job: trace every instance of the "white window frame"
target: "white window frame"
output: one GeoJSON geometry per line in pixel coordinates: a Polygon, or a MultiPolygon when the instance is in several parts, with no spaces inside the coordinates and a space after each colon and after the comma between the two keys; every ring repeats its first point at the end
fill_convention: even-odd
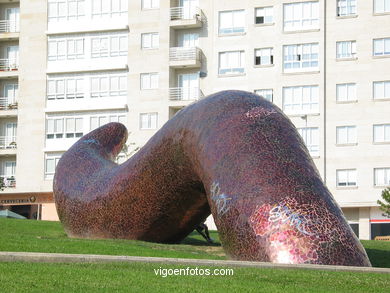
{"type": "Polygon", "coordinates": [[[62,39],[60,40],[49,40],[48,43],[48,61],[54,61],[65,60],[67,55],[67,50],[66,39],[62,39]]]}
{"type": "Polygon", "coordinates": [[[357,0],[337,0],[337,15],[338,17],[353,16],[357,14],[357,0]]]}
{"type": "Polygon", "coordinates": [[[386,167],[384,168],[374,168],[374,186],[377,187],[385,187],[390,186],[390,167],[386,167]],[[380,174],[381,173],[383,174],[380,174]]]}
{"type": "Polygon", "coordinates": [[[95,98],[115,96],[123,96],[127,95],[127,74],[103,74],[101,75],[93,75],[89,77],[90,83],[90,98],[95,98]]]}
{"type": "Polygon", "coordinates": [[[58,116],[54,117],[46,117],[46,139],[69,139],[78,138],[83,136],[83,117],[79,116],[58,116]],[[53,122],[53,128],[51,131],[50,126],[53,122]],[[62,127],[57,128],[59,122],[62,127]],[[67,127],[70,125],[67,123],[71,123],[70,127],[67,127]]]}
{"type": "Polygon", "coordinates": [[[273,89],[258,89],[254,91],[257,95],[261,96],[267,100],[271,102],[273,102],[273,89]]]}
{"type": "Polygon", "coordinates": [[[386,37],[388,38],[382,38],[374,39],[373,42],[373,56],[377,57],[381,57],[390,56],[390,37],[386,37]]]}
{"type": "Polygon", "coordinates": [[[151,112],[149,113],[140,113],[139,119],[140,130],[148,130],[157,129],[158,125],[158,113],[156,112],[151,112]],[[146,118],[147,125],[145,125],[144,126],[143,121],[146,121],[142,118],[146,118]]]}
{"type": "Polygon", "coordinates": [[[53,179],[55,173],[55,169],[63,153],[45,153],[45,168],[44,177],[46,180],[50,180],[53,179]],[[53,164],[54,162],[54,170],[48,170],[48,163],[50,160],[53,164]]]}
{"type": "Polygon", "coordinates": [[[255,58],[254,63],[255,61],[255,66],[270,66],[274,64],[274,60],[273,49],[272,47],[269,47],[265,48],[261,48],[255,49],[255,58]]]}
{"type": "Polygon", "coordinates": [[[385,14],[390,13],[390,0],[374,0],[374,13],[377,14],[385,14]]]}
{"type": "Polygon", "coordinates": [[[374,81],[373,84],[373,99],[375,100],[390,99],[390,80],[386,80],[388,81],[374,81]]]}
{"type": "Polygon", "coordinates": [[[301,44],[283,45],[283,69],[285,73],[300,72],[307,72],[317,70],[319,70],[319,43],[304,43],[306,44],[301,44]]]}
{"type": "Polygon", "coordinates": [[[294,115],[315,114],[319,113],[320,109],[319,101],[320,101],[319,95],[320,95],[319,89],[319,85],[305,85],[303,86],[299,86],[283,87],[283,111],[288,115],[294,115]]]}
{"type": "Polygon", "coordinates": [[[128,0],[91,0],[91,17],[94,18],[104,18],[106,17],[111,18],[124,16],[128,14],[128,0]]]}
{"type": "Polygon", "coordinates": [[[245,10],[240,10],[220,11],[219,14],[219,22],[218,29],[219,35],[224,35],[235,34],[244,33],[245,31],[245,10]],[[232,18],[231,19],[231,25],[228,27],[222,27],[222,15],[226,15],[224,17],[232,18]],[[237,17],[241,18],[243,19],[237,19],[237,17]]]}
{"type": "Polygon", "coordinates": [[[236,51],[231,51],[219,52],[219,68],[218,72],[220,76],[227,75],[240,75],[245,74],[245,51],[243,50],[238,50],[236,51]],[[221,60],[224,59],[226,63],[227,67],[222,67],[221,60]],[[233,60],[233,58],[235,54],[239,55],[237,60],[233,60]],[[237,63],[238,67],[233,67],[233,63],[237,63]],[[231,65],[232,63],[232,66],[228,66],[231,65]]]}
{"type": "Polygon", "coordinates": [[[357,101],[357,88],[356,83],[344,83],[340,84],[336,84],[336,101],[339,102],[350,102],[357,101]]]}
{"type": "Polygon", "coordinates": [[[85,97],[84,83],[84,78],[77,76],[72,77],[54,78],[48,78],[47,83],[47,100],[61,100],[65,98],[68,99],[81,98],[85,97]]]}
{"type": "Polygon", "coordinates": [[[358,186],[357,171],[356,169],[337,169],[336,172],[336,186],[339,188],[353,188],[358,186]],[[344,182],[341,182],[340,177],[341,174],[344,174],[346,181],[344,182]],[[355,181],[352,180],[356,179],[355,180],[355,181]]]}
{"type": "Polygon", "coordinates": [[[336,144],[339,145],[356,145],[357,143],[357,127],[354,125],[349,125],[347,126],[337,126],[336,129],[336,144]]]}
{"type": "Polygon", "coordinates": [[[159,33],[157,32],[153,32],[149,33],[142,33],[141,36],[141,49],[147,50],[150,49],[158,49],[159,47],[159,33]]]}
{"type": "Polygon", "coordinates": [[[107,113],[105,114],[94,114],[90,116],[89,117],[89,130],[91,131],[108,123],[114,122],[118,122],[123,124],[127,124],[126,123],[127,118],[125,114],[113,113],[107,113]]]}
{"type": "Polygon", "coordinates": [[[283,4],[283,23],[284,31],[297,31],[308,30],[319,29],[319,1],[312,1],[310,2],[305,2],[287,3],[283,4]]]}
{"type": "Polygon", "coordinates": [[[103,36],[95,36],[91,38],[91,58],[101,58],[110,57],[127,56],[128,50],[128,40],[127,36],[111,36],[105,35],[103,36]]]}
{"type": "Polygon", "coordinates": [[[155,72],[151,73],[141,73],[140,76],[140,88],[141,90],[145,90],[158,89],[159,87],[159,73],[155,72]]]}
{"type": "Polygon", "coordinates": [[[297,128],[298,132],[301,136],[309,152],[312,157],[319,157],[320,155],[320,147],[319,128],[317,127],[304,127],[302,128],[297,128]]]}
{"type": "Polygon", "coordinates": [[[47,12],[48,16],[48,22],[54,22],[69,21],[83,19],[86,15],[85,10],[86,12],[86,7],[87,1],[83,0],[48,0],[48,8],[47,12]],[[71,14],[70,8],[73,3],[77,4],[76,5],[76,14],[71,14]],[[54,6],[54,11],[50,8],[54,6]],[[55,11],[54,15],[51,13],[55,11]]]}
{"type": "Polygon", "coordinates": [[[376,143],[390,143],[390,124],[374,124],[373,127],[373,142],[376,143]]]}
{"type": "Polygon", "coordinates": [[[254,23],[257,25],[273,24],[274,22],[273,10],[273,6],[269,6],[265,7],[259,7],[255,8],[255,16],[254,23]]]}
{"type": "Polygon", "coordinates": [[[340,41],[336,42],[336,59],[340,60],[347,59],[356,59],[357,57],[356,41],[354,40],[350,40],[352,41],[340,41]]]}
{"type": "Polygon", "coordinates": [[[160,4],[159,2],[161,1],[157,0],[141,0],[141,4],[142,10],[148,10],[155,9],[159,9],[160,4]]]}

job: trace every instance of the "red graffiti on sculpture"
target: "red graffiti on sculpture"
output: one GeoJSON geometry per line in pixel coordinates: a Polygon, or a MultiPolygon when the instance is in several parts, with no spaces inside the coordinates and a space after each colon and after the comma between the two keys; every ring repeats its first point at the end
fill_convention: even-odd
{"type": "Polygon", "coordinates": [[[215,220],[223,247],[229,257],[239,260],[266,261],[278,263],[304,263],[338,265],[371,266],[362,246],[350,228],[340,209],[323,183],[301,138],[292,123],[275,105],[256,95],[240,91],[225,91],[210,96],[182,109],[159,130],[142,149],[121,165],[113,162],[127,138],[127,129],[120,123],[110,123],[95,130],[83,137],[64,154],[58,164],[54,180],[54,195],[59,216],[69,237],[92,238],[122,238],[167,243],[179,242],[211,213],[215,220]]]}

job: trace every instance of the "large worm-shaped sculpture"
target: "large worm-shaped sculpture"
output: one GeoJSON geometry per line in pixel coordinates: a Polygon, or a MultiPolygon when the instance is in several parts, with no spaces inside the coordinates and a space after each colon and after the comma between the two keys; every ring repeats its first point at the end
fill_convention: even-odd
{"type": "Polygon", "coordinates": [[[54,195],[59,217],[69,237],[94,238],[121,238],[168,243],[179,242],[212,212],[223,247],[229,257],[239,260],[267,261],[278,263],[301,263],[370,266],[370,262],[361,244],[352,231],[338,206],[325,186],[301,138],[292,123],[275,105],[256,95],[240,91],[223,91],[205,98],[184,108],[171,119],[134,155],[120,166],[113,162],[127,138],[127,129],[120,123],[111,123],[101,127],[84,136],[64,154],[58,164],[54,180],[54,195]]]}

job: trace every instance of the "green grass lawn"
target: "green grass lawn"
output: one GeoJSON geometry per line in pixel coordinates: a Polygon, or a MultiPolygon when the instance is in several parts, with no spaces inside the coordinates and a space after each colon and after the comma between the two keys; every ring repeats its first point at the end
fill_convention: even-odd
{"type": "Polygon", "coordinates": [[[388,274],[334,272],[299,270],[234,268],[234,276],[169,276],[165,278],[155,275],[154,270],[160,267],[167,268],[184,268],[188,266],[166,265],[135,263],[95,264],[70,264],[36,263],[32,264],[18,263],[0,263],[0,292],[203,292],[322,292],[389,292],[390,278],[388,274]]]}
{"type": "MultiPolygon", "coordinates": [[[[166,277],[156,276],[154,270],[161,268],[167,269],[186,268],[187,266],[139,263],[88,264],[84,263],[67,264],[49,263],[0,263],[0,292],[156,292],[268,292],[389,292],[390,284],[390,274],[336,272],[305,270],[234,268],[234,276],[170,276],[166,277]]],[[[169,245],[127,240],[93,240],[68,238],[59,222],[0,219],[0,251],[11,251],[119,255],[127,255],[210,259],[226,259],[219,242],[217,233],[212,231],[212,237],[218,241],[213,245],[209,245],[195,232],[185,239],[182,244],[169,245]]],[[[390,267],[390,242],[362,241],[374,266],[390,267]]]]}

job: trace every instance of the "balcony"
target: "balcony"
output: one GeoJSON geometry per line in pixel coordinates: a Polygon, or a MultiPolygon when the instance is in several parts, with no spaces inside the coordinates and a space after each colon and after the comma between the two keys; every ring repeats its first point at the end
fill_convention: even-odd
{"type": "Polygon", "coordinates": [[[172,101],[195,101],[203,97],[203,95],[201,91],[198,87],[186,88],[188,87],[177,87],[173,88],[169,88],[169,99],[172,101]]]}
{"type": "Polygon", "coordinates": [[[16,181],[15,176],[11,175],[12,176],[4,175],[0,175],[0,181],[2,181],[4,185],[5,188],[15,188],[16,186],[16,181]]]}
{"type": "Polygon", "coordinates": [[[197,7],[174,7],[170,9],[170,26],[176,29],[187,28],[197,28],[202,27],[202,18],[203,20],[201,8],[197,7]]]}
{"type": "Polygon", "coordinates": [[[16,136],[0,136],[0,149],[16,149],[16,136]]]}
{"type": "Polygon", "coordinates": [[[0,20],[0,33],[14,33],[19,32],[19,23],[18,21],[6,20],[0,20]]]}
{"type": "Polygon", "coordinates": [[[199,48],[195,47],[172,47],[174,48],[170,48],[169,57],[169,65],[173,68],[199,68],[201,65],[201,51],[199,48]]]}
{"type": "Polygon", "coordinates": [[[0,59],[0,77],[14,77],[18,76],[18,71],[19,63],[17,59],[0,59]]]}
{"type": "Polygon", "coordinates": [[[14,97],[0,97],[0,111],[15,110],[18,108],[18,103],[16,98],[14,97]]]}

